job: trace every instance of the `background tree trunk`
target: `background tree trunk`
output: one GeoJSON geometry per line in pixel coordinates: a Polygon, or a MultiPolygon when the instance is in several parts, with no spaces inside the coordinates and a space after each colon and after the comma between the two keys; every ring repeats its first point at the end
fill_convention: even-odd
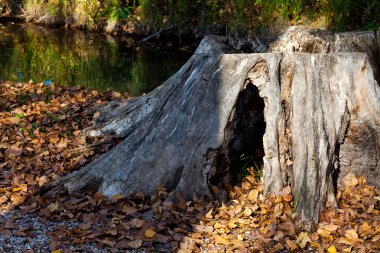
{"type": "Polygon", "coordinates": [[[316,222],[328,198],[334,203],[336,184],[340,173],[352,171],[371,176],[370,181],[378,186],[380,158],[380,90],[374,76],[378,71],[376,59],[378,48],[375,33],[333,34],[326,32],[291,28],[277,37],[265,40],[237,40],[213,36],[205,37],[194,54],[182,68],[162,85],[147,95],[124,104],[113,104],[105,108],[96,126],[87,133],[92,136],[109,135],[125,138],[123,142],[93,162],[61,180],[60,185],[64,185],[70,193],[87,188],[93,189],[109,196],[119,193],[126,195],[139,190],[151,195],[159,184],[171,191],[182,191],[185,196],[218,194],[229,171],[232,153],[242,151],[251,145],[250,152],[260,153],[260,146],[263,145],[264,175],[264,193],[277,193],[288,184],[292,187],[296,209],[303,219],[316,222]],[[367,53],[333,53],[336,51],[359,51],[367,53]]]}

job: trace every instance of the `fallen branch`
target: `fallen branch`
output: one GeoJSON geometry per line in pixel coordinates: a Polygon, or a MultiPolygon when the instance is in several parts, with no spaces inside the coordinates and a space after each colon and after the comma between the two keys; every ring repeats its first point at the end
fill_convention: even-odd
{"type": "Polygon", "coordinates": [[[25,14],[26,14],[26,12],[19,4],[12,0],[9,0],[14,4],[25,14]]]}
{"type": "Polygon", "coordinates": [[[181,26],[189,21],[187,20],[179,24],[173,24],[166,28],[163,28],[161,29],[157,32],[146,37],[139,41],[140,44],[145,42],[153,38],[158,36],[162,33],[169,30],[173,29],[179,26],[181,26]]]}
{"type": "Polygon", "coordinates": [[[73,149],[66,151],[68,152],[72,152],[81,150],[86,149],[92,148],[103,144],[109,143],[112,140],[105,140],[107,141],[103,141],[89,145],[73,149]]]}

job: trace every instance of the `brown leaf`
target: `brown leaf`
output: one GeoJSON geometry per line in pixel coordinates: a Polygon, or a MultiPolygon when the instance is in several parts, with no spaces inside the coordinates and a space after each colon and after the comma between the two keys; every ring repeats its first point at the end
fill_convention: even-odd
{"type": "Polygon", "coordinates": [[[91,228],[92,226],[92,222],[87,222],[89,223],[83,223],[78,226],[79,229],[83,230],[87,230],[91,228]]]}
{"type": "Polygon", "coordinates": [[[4,195],[0,197],[0,204],[1,204],[5,203],[8,199],[8,197],[4,195]]]}
{"type": "Polygon", "coordinates": [[[123,212],[127,215],[129,215],[137,212],[137,209],[134,207],[126,205],[124,205],[122,211],[123,212]]]}
{"type": "Polygon", "coordinates": [[[132,219],[129,223],[131,227],[136,228],[141,228],[143,226],[144,222],[144,221],[137,218],[133,218],[135,219],[132,219]]]}
{"type": "Polygon", "coordinates": [[[129,242],[126,240],[124,239],[120,241],[115,244],[115,247],[119,249],[124,249],[130,247],[129,242]]]}
{"type": "Polygon", "coordinates": [[[5,230],[0,230],[0,234],[4,236],[8,237],[12,236],[12,234],[11,230],[7,229],[3,229],[5,230]]]}
{"type": "Polygon", "coordinates": [[[14,147],[10,149],[7,152],[8,155],[12,157],[15,157],[21,155],[23,151],[21,148],[14,147]]]}
{"type": "Polygon", "coordinates": [[[11,198],[12,203],[16,206],[21,205],[25,200],[26,196],[14,195],[12,195],[11,198]]]}
{"type": "Polygon", "coordinates": [[[288,239],[287,238],[286,243],[290,251],[293,251],[297,249],[298,247],[297,243],[294,241],[288,239]]]}
{"type": "Polygon", "coordinates": [[[142,240],[136,240],[128,242],[128,246],[134,249],[137,249],[141,247],[142,245],[142,240]]]}
{"type": "Polygon", "coordinates": [[[10,117],[6,119],[10,124],[18,124],[20,122],[20,118],[14,117],[10,117]]]}
{"type": "Polygon", "coordinates": [[[168,236],[167,236],[160,234],[156,234],[155,238],[155,242],[156,241],[160,243],[166,243],[170,241],[170,237],[168,236]]]}
{"type": "Polygon", "coordinates": [[[53,203],[49,205],[46,209],[51,213],[59,210],[59,203],[55,202],[57,203],[53,203]]]}
{"type": "Polygon", "coordinates": [[[193,225],[195,231],[206,233],[212,233],[213,231],[213,227],[211,226],[197,225],[193,225]]]}
{"type": "Polygon", "coordinates": [[[345,187],[355,187],[359,183],[357,178],[355,174],[352,173],[348,173],[347,175],[343,177],[342,182],[345,187]]]}
{"type": "Polygon", "coordinates": [[[98,241],[100,242],[111,247],[114,247],[115,246],[115,242],[108,239],[103,239],[98,241]]]}

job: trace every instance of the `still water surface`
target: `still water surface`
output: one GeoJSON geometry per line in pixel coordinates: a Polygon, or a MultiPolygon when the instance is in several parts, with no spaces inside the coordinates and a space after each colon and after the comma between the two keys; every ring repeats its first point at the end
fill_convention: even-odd
{"type": "Polygon", "coordinates": [[[126,39],[121,39],[110,36],[86,33],[78,31],[74,32],[62,29],[54,29],[28,25],[10,24],[0,25],[0,79],[12,81],[27,81],[32,80],[36,83],[50,80],[62,85],[75,85],[102,90],[108,88],[120,91],[126,91],[135,96],[151,91],[177,71],[192,54],[175,51],[166,51],[142,47],[138,48],[132,48],[126,39]]]}

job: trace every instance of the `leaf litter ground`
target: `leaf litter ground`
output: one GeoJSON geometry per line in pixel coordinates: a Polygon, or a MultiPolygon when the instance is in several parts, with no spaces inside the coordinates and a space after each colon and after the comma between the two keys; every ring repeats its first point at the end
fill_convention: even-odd
{"type": "Polygon", "coordinates": [[[240,184],[229,190],[229,201],[222,203],[194,197],[192,201],[185,201],[179,193],[174,195],[161,186],[157,186],[157,193],[149,198],[141,192],[125,198],[119,194],[108,200],[100,194],[82,193],[70,197],[63,192],[48,198],[43,196],[47,189],[51,189],[57,179],[91,161],[117,144],[120,140],[87,138],[82,134],[84,129],[91,127],[99,113],[97,109],[113,101],[125,101],[129,99],[128,95],[110,91],[103,92],[86,90],[81,88],[39,84],[2,82],[0,86],[0,252],[209,252],[380,252],[380,193],[375,187],[367,185],[365,179],[350,174],[344,179],[345,185],[337,194],[339,208],[327,207],[320,217],[320,223],[312,230],[308,230],[295,216],[290,188],[284,188],[279,196],[271,195],[264,199],[261,180],[257,182],[253,170],[240,184]]]}

